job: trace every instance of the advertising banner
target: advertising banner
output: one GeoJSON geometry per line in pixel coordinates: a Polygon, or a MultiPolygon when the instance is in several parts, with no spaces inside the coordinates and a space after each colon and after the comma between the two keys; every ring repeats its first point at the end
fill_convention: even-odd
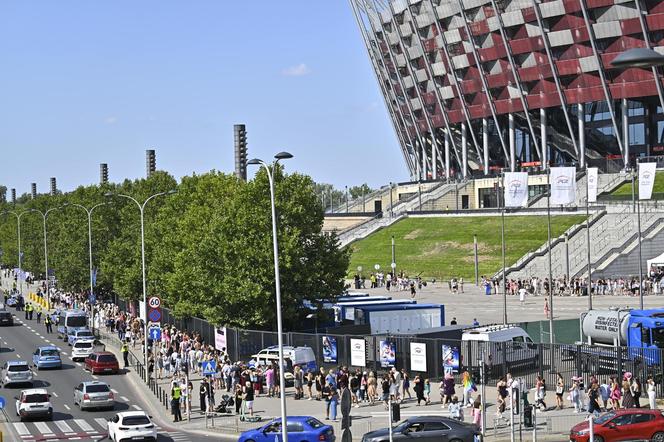
{"type": "Polygon", "coordinates": [[[351,356],[351,366],[360,367],[366,367],[366,343],[364,339],[356,339],[350,338],[351,356]]]}
{"type": "Polygon", "coordinates": [[[598,184],[598,168],[594,167],[587,169],[588,191],[588,202],[597,202],[598,184]]]}
{"type": "Polygon", "coordinates": [[[653,162],[649,163],[638,163],[639,197],[640,200],[648,200],[651,198],[654,185],[655,178],[656,172],[656,163],[653,162]]]}
{"type": "Polygon", "coordinates": [[[215,327],[215,349],[218,350],[227,349],[227,337],[226,333],[227,333],[226,327],[215,327]]]}
{"type": "Polygon", "coordinates": [[[410,343],[410,347],[411,369],[412,371],[427,372],[426,343],[410,343]]]}
{"type": "Polygon", "coordinates": [[[576,200],[576,167],[552,167],[550,170],[550,183],[551,195],[550,203],[553,205],[561,205],[574,203],[576,200]]]}
{"type": "Polygon", "coordinates": [[[338,363],[337,341],[336,337],[326,336],[322,336],[323,358],[324,363],[338,363]]]}
{"type": "Polygon", "coordinates": [[[504,190],[504,201],[506,207],[526,207],[528,200],[528,176],[527,172],[505,172],[503,182],[504,190]]]}
{"type": "Polygon", "coordinates": [[[442,345],[442,365],[444,373],[458,373],[460,364],[460,354],[459,347],[454,346],[442,345]]]}
{"type": "Polygon", "coordinates": [[[390,368],[395,366],[396,360],[396,346],[394,342],[386,341],[380,341],[380,361],[381,367],[386,368],[390,368]]]}

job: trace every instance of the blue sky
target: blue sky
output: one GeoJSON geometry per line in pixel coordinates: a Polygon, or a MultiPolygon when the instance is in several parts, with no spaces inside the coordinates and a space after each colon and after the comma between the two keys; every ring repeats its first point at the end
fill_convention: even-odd
{"type": "Polygon", "coordinates": [[[40,193],[47,190],[49,176],[57,176],[59,189],[68,190],[98,181],[98,163],[108,162],[112,182],[145,175],[145,149],[156,148],[158,168],[179,176],[212,169],[233,171],[233,123],[247,123],[250,157],[270,158],[276,151],[287,150],[297,157],[289,162],[289,168],[311,175],[315,180],[343,187],[367,181],[374,186],[407,179],[407,171],[347,0],[216,1],[134,0],[2,0],[0,6],[0,184],[17,188],[18,194],[29,191],[30,182],[37,182],[40,193]]]}

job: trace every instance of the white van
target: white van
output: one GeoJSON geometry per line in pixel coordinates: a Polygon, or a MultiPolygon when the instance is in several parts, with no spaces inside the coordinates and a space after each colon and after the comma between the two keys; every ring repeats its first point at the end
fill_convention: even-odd
{"type": "Polygon", "coordinates": [[[462,337],[462,341],[473,341],[481,343],[477,347],[477,356],[481,357],[481,350],[484,350],[485,361],[491,365],[503,364],[505,362],[512,364],[524,363],[528,362],[533,363],[538,356],[538,348],[526,331],[520,327],[513,325],[494,325],[492,326],[483,326],[464,330],[462,337]]]}
{"type": "MultiPolygon", "coordinates": [[[[284,373],[286,379],[292,378],[293,367],[297,365],[306,372],[310,371],[315,373],[318,369],[315,354],[312,348],[307,346],[296,347],[290,346],[284,346],[284,360],[286,367],[284,373]]],[[[271,346],[253,355],[249,365],[260,366],[264,367],[272,364],[277,367],[279,353],[278,346],[271,346]]]]}

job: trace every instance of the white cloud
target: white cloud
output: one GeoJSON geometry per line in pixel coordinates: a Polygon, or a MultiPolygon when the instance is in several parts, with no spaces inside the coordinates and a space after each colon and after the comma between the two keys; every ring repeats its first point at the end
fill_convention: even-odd
{"type": "Polygon", "coordinates": [[[310,68],[304,63],[300,63],[300,64],[288,67],[282,70],[282,75],[287,76],[304,76],[310,74],[311,72],[310,68]]]}
{"type": "Polygon", "coordinates": [[[104,119],[104,123],[110,125],[115,124],[118,120],[116,116],[109,116],[104,119]]]}

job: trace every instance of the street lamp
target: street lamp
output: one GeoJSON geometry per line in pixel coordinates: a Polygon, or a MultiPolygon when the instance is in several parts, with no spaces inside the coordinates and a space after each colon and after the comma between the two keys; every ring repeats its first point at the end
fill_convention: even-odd
{"type": "MultiPolygon", "coordinates": [[[[287,418],[285,394],[284,362],[283,345],[283,328],[282,323],[281,300],[278,251],[277,226],[274,187],[273,172],[263,160],[255,159],[248,161],[247,165],[258,165],[264,167],[267,173],[270,189],[273,242],[274,266],[276,296],[276,300],[279,362],[279,374],[280,398],[282,425],[282,438],[283,442],[288,442],[287,418]]],[[[287,152],[281,152],[275,155],[275,166],[281,159],[289,159],[294,156],[287,152]]]]}
{"type": "Polygon", "coordinates": [[[65,206],[69,206],[76,207],[83,209],[86,213],[88,218],[88,229],[89,263],[90,294],[89,300],[92,308],[92,329],[93,335],[95,330],[95,303],[93,298],[94,294],[93,288],[94,284],[93,271],[92,240],[92,234],[91,219],[92,213],[95,209],[99,207],[108,204],[106,203],[100,203],[94,206],[90,209],[88,209],[84,206],[80,204],[74,203],[65,203],[64,207],[65,206]]]}
{"type": "MultiPolygon", "coordinates": [[[[658,52],[647,47],[648,48],[635,48],[624,51],[617,56],[611,61],[611,65],[615,67],[624,69],[633,68],[651,68],[662,104],[664,107],[664,94],[661,88],[657,67],[664,65],[664,56],[658,52]]],[[[643,292],[642,247],[642,239],[640,213],[640,200],[637,200],[638,245],[639,249],[639,299],[640,309],[644,308],[643,292]]],[[[632,194],[634,200],[634,172],[632,172],[632,194]]],[[[623,130],[627,130],[626,126],[623,130]]]]}
{"type": "Polygon", "coordinates": [[[39,213],[43,219],[43,235],[44,243],[45,265],[46,290],[47,304],[47,310],[50,310],[51,306],[50,299],[49,280],[48,267],[48,259],[47,236],[47,228],[46,223],[48,215],[51,212],[62,208],[62,206],[49,209],[44,212],[38,209],[29,209],[28,211],[22,213],[33,212],[39,213]]]}
{"type": "Polygon", "coordinates": [[[176,193],[176,190],[169,190],[171,191],[157,193],[152,195],[145,200],[142,204],[133,197],[123,194],[109,192],[104,195],[107,197],[111,197],[115,196],[125,198],[130,200],[137,204],[140,212],[141,236],[141,250],[142,272],[142,285],[143,305],[145,317],[144,324],[144,352],[145,374],[145,382],[149,384],[148,358],[148,334],[147,299],[145,253],[144,222],[144,210],[147,203],[155,197],[176,193]]]}

